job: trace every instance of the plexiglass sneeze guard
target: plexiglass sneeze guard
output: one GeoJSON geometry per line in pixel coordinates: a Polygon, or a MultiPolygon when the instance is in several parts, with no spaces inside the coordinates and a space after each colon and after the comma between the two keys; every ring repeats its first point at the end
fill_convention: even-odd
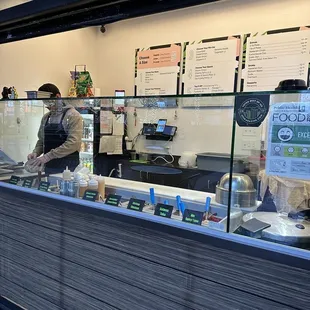
{"type": "MultiPolygon", "coordinates": [[[[139,97],[75,99],[60,99],[66,107],[73,107],[80,113],[74,114],[75,121],[66,116],[63,121],[67,138],[78,139],[80,164],[72,178],[78,176],[77,184],[82,184],[86,181],[88,189],[98,187],[99,175],[105,176],[106,192],[93,199],[102,204],[110,193],[119,194],[123,197],[115,206],[136,212],[140,211],[193,225],[201,225],[207,229],[233,232],[247,236],[305,248],[309,247],[310,229],[308,206],[310,188],[308,180],[310,176],[309,130],[310,113],[309,92],[297,93],[246,93],[197,96],[139,97]],[[128,201],[133,197],[144,203],[140,205],[128,201]],[[71,128],[79,128],[80,132],[68,132],[71,128]],[[75,126],[81,119],[83,126],[75,126]],[[66,120],[73,126],[65,125],[66,120]]],[[[16,179],[10,176],[18,176],[17,186],[25,186],[25,179],[37,176],[37,171],[32,173],[24,169],[23,164],[27,162],[27,156],[33,152],[38,139],[37,135],[40,125],[46,127],[46,102],[42,100],[14,100],[0,102],[1,136],[1,180],[15,183],[16,179]]],[[[48,179],[50,186],[48,190],[53,194],[71,195],[69,191],[64,191],[60,173],[56,177],[49,173],[48,179]]],[[[74,195],[80,199],[85,198],[80,187],[74,195]]],[[[34,181],[31,186],[38,189],[39,184],[34,181]]],[[[63,170],[67,167],[58,167],[63,170]]]]}

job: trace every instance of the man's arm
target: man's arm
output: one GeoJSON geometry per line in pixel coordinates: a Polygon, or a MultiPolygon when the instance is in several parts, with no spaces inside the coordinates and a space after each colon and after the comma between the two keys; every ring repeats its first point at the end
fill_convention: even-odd
{"type": "Polygon", "coordinates": [[[65,143],[64,143],[60,146],[57,148],[52,150],[48,153],[44,155],[44,159],[47,161],[58,158],[62,158],[67,156],[77,151],[80,151],[83,131],[83,119],[80,114],[77,112],[69,116],[67,120],[68,122],[68,137],[65,143]]]}
{"type": "Polygon", "coordinates": [[[35,153],[38,158],[42,153],[43,155],[44,145],[44,127],[44,116],[41,121],[40,127],[38,131],[38,140],[36,144],[35,149],[33,151],[34,155],[35,153]]]}

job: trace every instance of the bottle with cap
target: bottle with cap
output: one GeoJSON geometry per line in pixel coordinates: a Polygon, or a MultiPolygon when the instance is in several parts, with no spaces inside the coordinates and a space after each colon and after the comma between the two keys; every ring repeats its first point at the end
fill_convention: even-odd
{"type": "Polygon", "coordinates": [[[67,169],[63,171],[63,181],[62,179],[60,193],[62,195],[68,196],[69,185],[71,180],[71,173],[67,166],[66,168],[67,169]]]}
{"type": "Polygon", "coordinates": [[[88,184],[86,180],[85,179],[81,179],[79,182],[79,197],[83,198],[85,193],[88,188],[88,184]]]}
{"type": "Polygon", "coordinates": [[[68,168],[68,167],[65,168],[67,169],[63,171],[63,180],[66,181],[71,181],[71,172],[68,168]]]}
{"type": "Polygon", "coordinates": [[[98,191],[98,185],[99,185],[98,181],[94,178],[90,179],[90,180],[88,184],[88,188],[89,190],[98,191]]]}
{"type": "Polygon", "coordinates": [[[105,195],[105,179],[104,177],[100,175],[97,179],[98,181],[98,192],[99,194],[102,198],[104,201],[105,195]]]}

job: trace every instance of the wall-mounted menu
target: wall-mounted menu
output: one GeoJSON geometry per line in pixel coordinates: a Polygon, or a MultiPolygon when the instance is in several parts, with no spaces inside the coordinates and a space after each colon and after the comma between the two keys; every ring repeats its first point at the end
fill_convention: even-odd
{"type": "Polygon", "coordinates": [[[176,95],[178,94],[180,70],[181,52],[181,44],[172,44],[170,45],[160,46],[143,49],[136,49],[136,61],[135,84],[135,95],[139,96],[166,95],[176,95]]]}
{"type": "Polygon", "coordinates": [[[246,57],[244,66],[243,77],[244,78],[243,87],[243,91],[270,91],[275,90],[280,81],[288,79],[301,79],[306,81],[309,86],[310,36],[310,30],[307,26],[301,28],[287,29],[267,32],[263,35],[247,36],[245,48],[246,57]]]}
{"type": "Polygon", "coordinates": [[[199,42],[185,43],[183,57],[184,63],[183,67],[182,90],[182,94],[192,94],[215,93],[232,92],[237,91],[239,61],[241,36],[231,36],[233,37],[228,37],[209,39],[203,40],[199,42]]]}

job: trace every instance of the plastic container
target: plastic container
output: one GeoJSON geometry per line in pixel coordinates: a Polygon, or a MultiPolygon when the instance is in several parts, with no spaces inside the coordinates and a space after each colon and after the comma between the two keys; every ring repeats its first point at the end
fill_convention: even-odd
{"type": "Polygon", "coordinates": [[[99,182],[95,179],[94,178],[90,180],[88,184],[88,189],[91,190],[98,191],[99,182]]]}
{"type": "Polygon", "coordinates": [[[68,196],[68,192],[69,184],[70,182],[66,180],[62,180],[60,183],[60,195],[67,196],[68,196]]]}
{"type": "Polygon", "coordinates": [[[68,182],[68,196],[75,198],[78,196],[79,187],[79,183],[76,181],[72,181],[68,182]]]}
{"type": "Polygon", "coordinates": [[[82,179],[81,179],[79,183],[79,197],[83,198],[83,197],[85,193],[88,188],[88,184],[86,180],[82,179]]]}
{"type": "Polygon", "coordinates": [[[97,179],[98,183],[98,192],[100,196],[104,199],[105,197],[105,178],[100,175],[97,179]]]}
{"type": "Polygon", "coordinates": [[[71,172],[68,168],[68,167],[65,168],[67,169],[63,171],[63,180],[66,181],[71,181],[71,172]]]}

